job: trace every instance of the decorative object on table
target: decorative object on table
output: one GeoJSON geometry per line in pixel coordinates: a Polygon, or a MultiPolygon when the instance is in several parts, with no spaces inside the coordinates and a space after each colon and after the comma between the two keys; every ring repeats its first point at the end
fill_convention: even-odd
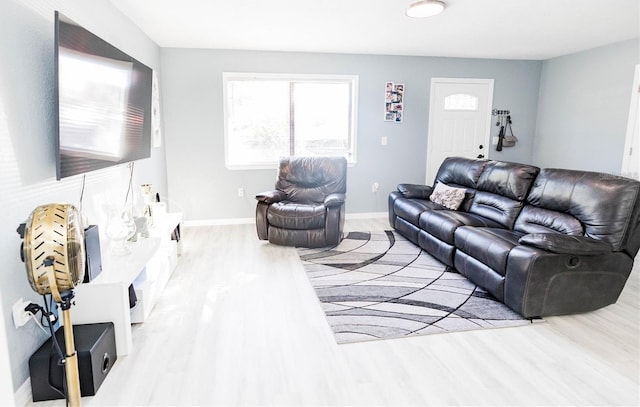
{"type": "Polygon", "coordinates": [[[126,209],[119,209],[113,207],[109,209],[105,232],[111,243],[111,253],[118,255],[125,255],[130,253],[130,249],[126,242],[134,236],[136,232],[136,224],[130,210],[126,209]]]}
{"type": "Polygon", "coordinates": [[[147,220],[147,225],[153,225],[153,219],[151,211],[151,206],[155,201],[155,196],[153,192],[151,184],[143,184],[140,186],[143,199],[145,205],[144,212],[144,216],[147,220]]]}
{"type": "Polygon", "coordinates": [[[404,111],[403,107],[404,105],[404,95],[405,85],[402,83],[387,82],[385,89],[385,113],[384,120],[387,121],[398,122],[398,123],[403,121],[404,111]]]}
{"type": "Polygon", "coordinates": [[[297,249],[304,268],[317,295],[338,343],[344,343],[478,329],[530,325],[531,320],[523,318],[466,278],[438,261],[409,241],[392,231],[377,232],[350,232],[337,247],[326,249],[297,249]]]}
{"type": "Polygon", "coordinates": [[[147,238],[150,236],[149,227],[149,222],[146,216],[134,217],[135,228],[135,232],[133,237],[128,240],[137,241],[137,237],[143,238],[147,238]]]}
{"type": "MultiPolygon", "coordinates": [[[[69,404],[73,407],[80,405],[80,388],[78,364],[74,341],[73,328],[70,311],[74,297],[73,288],[83,281],[85,270],[85,252],[84,229],[80,212],[71,204],[49,204],[36,207],[26,221],[23,232],[22,257],[26,267],[27,276],[32,289],[41,295],[51,295],[62,311],[65,343],[64,363],[66,375],[66,393],[69,404]]],[[[52,337],[54,337],[53,322],[49,322],[52,337]]]]}

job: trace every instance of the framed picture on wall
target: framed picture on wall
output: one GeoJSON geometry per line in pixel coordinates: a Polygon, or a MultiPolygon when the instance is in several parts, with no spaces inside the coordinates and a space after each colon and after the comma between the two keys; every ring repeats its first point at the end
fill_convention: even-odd
{"type": "Polygon", "coordinates": [[[402,122],[404,114],[403,109],[405,85],[402,83],[386,82],[385,89],[385,110],[384,121],[398,122],[402,122]]]}

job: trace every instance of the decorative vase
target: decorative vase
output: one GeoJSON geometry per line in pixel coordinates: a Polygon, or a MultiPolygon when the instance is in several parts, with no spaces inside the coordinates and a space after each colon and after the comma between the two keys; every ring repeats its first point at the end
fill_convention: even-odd
{"type": "Polygon", "coordinates": [[[108,213],[108,217],[105,231],[106,235],[111,241],[111,253],[118,255],[125,255],[130,253],[130,249],[127,244],[127,240],[134,236],[136,231],[136,226],[132,214],[127,210],[122,210],[111,208],[108,213]]]}

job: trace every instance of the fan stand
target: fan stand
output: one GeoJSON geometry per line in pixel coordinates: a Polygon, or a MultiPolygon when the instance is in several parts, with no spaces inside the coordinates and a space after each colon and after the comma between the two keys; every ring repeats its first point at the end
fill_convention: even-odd
{"type": "Polygon", "coordinates": [[[72,290],[67,291],[60,293],[55,282],[55,270],[53,266],[54,258],[50,256],[44,260],[44,265],[48,268],[47,277],[49,280],[53,298],[59,305],[62,311],[65,346],[65,353],[64,362],[66,381],[67,394],[69,406],[74,407],[80,406],[81,395],[78,363],[74,340],[70,309],[73,304],[72,300],[75,296],[72,290]]]}
{"type": "Polygon", "coordinates": [[[79,372],[76,349],[74,341],[70,310],[71,304],[71,300],[74,296],[74,292],[70,291],[63,297],[63,301],[60,305],[62,312],[64,328],[65,346],[65,369],[68,395],[69,399],[69,403],[71,407],[80,406],[80,399],[81,395],[80,391],[79,372]]]}
{"type": "MultiPolygon", "coordinates": [[[[73,288],[82,281],[84,276],[86,255],[84,241],[84,230],[80,213],[72,204],[49,204],[36,207],[31,213],[24,227],[20,226],[18,231],[24,240],[21,247],[21,256],[26,265],[27,277],[32,289],[42,295],[50,294],[62,311],[65,342],[65,351],[63,357],[66,380],[66,397],[70,407],[79,407],[81,397],[78,361],[76,353],[70,311],[74,299],[73,288]]],[[[52,329],[52,340],[55,340],[55,334],[52,329]]]]}

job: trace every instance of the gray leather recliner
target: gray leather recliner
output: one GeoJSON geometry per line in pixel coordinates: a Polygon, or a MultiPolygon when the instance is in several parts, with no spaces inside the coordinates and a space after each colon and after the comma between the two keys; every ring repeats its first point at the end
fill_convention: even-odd
{"type": "Polygon", "coordinates": [[[616,302],[625,285],[640,247],[640,182],[611,174],[565,169],[539,168],[531,165],[490,160],[479,160],[450,156],[441,165],[433,186],[409,184],[401,184],[389,194],[389,222],[394,229],[442,262],[465,276],[524,317],[550,316],[592,311],[616,302]],[[431,197],[439,183],[464,190],[464,198],[457,209],[450,209],[433,201],[431,197]]]}
{"type": "Polygon", "coordinates": [[[278,177],[274,190],[257,194],[256,221],[257,234],[260,240],[267,240],[271,243],[290,246],[313,248],[337,245],[341,241],[344,222],[345,209],[347,160],[343,157],[288,157],[280,159],[278,177]]]}

